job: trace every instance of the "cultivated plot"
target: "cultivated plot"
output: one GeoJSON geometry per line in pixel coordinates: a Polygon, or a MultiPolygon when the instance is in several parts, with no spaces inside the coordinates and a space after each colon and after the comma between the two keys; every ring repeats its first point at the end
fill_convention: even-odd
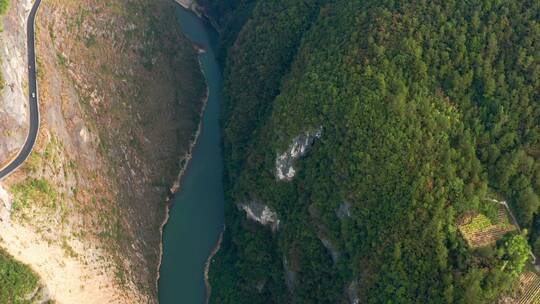
{"type": "Polygon", "coordinates": [[[493,244],[494,243],[501,238],[508,232],[516,230],[516,227],[510,223],[508,214],[503,205],[500,205],[498,212],[498,218],[496,222],[493,221],[489,218],[481,213],[475,212],[466,215],[458,226],[459,230],[471,248],[481,247],[493,244]]]}

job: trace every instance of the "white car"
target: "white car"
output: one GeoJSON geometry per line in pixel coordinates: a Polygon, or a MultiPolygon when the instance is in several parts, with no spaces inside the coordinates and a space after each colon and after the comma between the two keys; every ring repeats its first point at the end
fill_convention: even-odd
{"type": "Polygon", "coordinates": [[[36,97],[35,92],[32,92],[32,98],[35,98],[36,97]]]}

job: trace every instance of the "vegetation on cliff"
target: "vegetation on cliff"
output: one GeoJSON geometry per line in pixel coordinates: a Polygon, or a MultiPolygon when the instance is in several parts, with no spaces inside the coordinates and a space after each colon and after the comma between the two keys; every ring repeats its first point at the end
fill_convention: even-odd
{"type": "Polygon", "coordinates": [[[529,243],[540,254],[540,152],[540,107],[537,101],[540,88],[540,2],[480,0],[470,1],[326,1],[322,0],[236,1],[205,1],[210,15],[221,10],[222,33],[234,33],[221,39],[226,53],[223,120],[226,175],[226,228],[221,249],[211,267],[212,303],[335,303],[356,297],[363,303],[490,303],[513,288],[529,257],[529,243]],[[469,248],[457,229],[459,219],[469,212],[482,212],[496,221],[497,205],[485,199],[499,194],[508,200],[528,234],[509,233],[494,245],[479,249],[469,248]],[[299,135],[322,127],[322,136],[297,164],[297,174],[291,182],[281,181],[275,177],[276,157],[299,135]],[[257,200],[277,211],[281,228],[275,233],[248,220],[236,204],[257,200]],[[350,216],[341,217],[336,214],[343,204],[350,205],[350,216]],[[341,254],[333,262],[328,243],[341,254]]]}
{"type": "Polygon", "coordinates": [[[0,303],[12,303],[17,304],[30,303],[28,296],[33,294],[38,287],[38,281],[37,276],[28,266],[13,260],[13,258],[0,249],[0,303]]]}
{"type": "Polygon", "coordinates": [[[9,7],[9,0],[0,0],[0,15],[2,15],[6,13],[9,7]]]}

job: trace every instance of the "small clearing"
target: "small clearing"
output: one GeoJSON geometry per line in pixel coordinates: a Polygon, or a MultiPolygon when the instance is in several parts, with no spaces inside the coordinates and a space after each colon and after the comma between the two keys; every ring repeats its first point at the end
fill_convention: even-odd
{"type": "Polygon", "coordinates": [[[492,220],[484,215],[477,212],[465,216],[458,228],[466,241],[471,248],[481,247],[493,244],[508,232],[516,230],[516,227],[510,223],[507,212],[504,207],[501,205],[498,212],[498,218],[497,223],[493,223],[492,220]]]}

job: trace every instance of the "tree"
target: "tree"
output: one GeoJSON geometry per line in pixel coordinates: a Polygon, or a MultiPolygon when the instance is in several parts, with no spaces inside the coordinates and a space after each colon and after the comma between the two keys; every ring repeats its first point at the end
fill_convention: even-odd
{"type": "Polygon", "coordinates": [[[500,240],[500,245],[498,249],[498,255],[501,261],[501,270],[511,274],[512,276],[517,277],[521,274],[526,264],[531,259],[531,249],[525,236],[526,229],[523,234],[514,234],[510,233],[508,234],[500,240]]]}
{"type": "Polygon", "coordinates": [[[540,199],[531,187],[528,187],[519,197],[515,204],[518,208],[517,209],[519,217],[523,225],[528,226],[530,225],[535,214],[540,206],[540,199]]]}

